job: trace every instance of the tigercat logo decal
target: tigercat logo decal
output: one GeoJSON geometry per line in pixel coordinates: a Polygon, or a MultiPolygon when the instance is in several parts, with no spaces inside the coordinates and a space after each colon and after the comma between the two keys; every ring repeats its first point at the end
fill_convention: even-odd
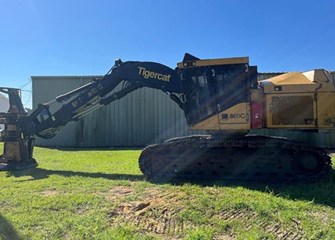
{"type": "Polygon", "coordinates": [[[159,73],[147,70],[146,68],[142,67],[138,67],[139,71],[139,73],[138,74],[143,76],[146,79],[150,78],[159,80],[168,82],[170,81],[171,75],[166,75],[159,73]]]}

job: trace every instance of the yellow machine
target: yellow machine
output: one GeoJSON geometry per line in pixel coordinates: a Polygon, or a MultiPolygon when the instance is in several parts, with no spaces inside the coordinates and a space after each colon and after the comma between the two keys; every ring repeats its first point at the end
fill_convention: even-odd
{"type": "Polygon", "coordinates": [[[208,130],[227,129],[243,129],[248,130],[251,128],[277,128],[310,129],[335,128],[335,105],[331,104],[335,98],[335,92],[334,83],[329,72],[321,69],[300,73],[301,72],[287,73],[259,82],[259,89],[251,89],[251,98],[250,102],[239,103],[228,109],[220,113],[220,117],[215,116],[193,126],[194,129],[204,129],[208,130]]]}
{"type": "MultiPolygon", "coordinates": [[[[215,130],[247,130],[261,128],[310,129],[335,128],[335,105],[331,104],[335,98],[335,84],[330,73],[322,69],[318,69],[306,72],[293,72],[287,73],[258,82],[257,88],[250,88],[250,97],[246,101],[237,103],[214,116],[193,125],[192,129],[215,130]]],[[[231,58],[229,59],[203,60],[196,61],[196,67],[210,67],[214,65],[233,64],[248,64],[248,58],[231,58]]],[[[243,88],[243,85],[233,85],[237,87],[243,88]]],[[[178,63],[178,67],[182,67],[182,63],[178,63]]]]}
{"type": "Polygon", "coordinates": [[[299,73],[289,73],[261,82],[264,89],[264,95],[266,110],[266,127],[271,128],[303,128],[310,129],[333,128],[335,127],[335,107],[332,103],[335,98],[335,93],[334,82],[330,74],[324,70],[314,70],[309,72],[299,73]]]}
{"type": "Polygon", "coordinates": [[[146,147],[140,156],[139,165],[144,175],[150,180],[168,180],[172,178],[208,178],[281,181],[294,180],[305,181],[316,180],[327,175],[331,167],[330,158],[322,148],[315,146],[310,146],[279,137],[248,134],[251,130],[255,132],[262,129],[290,129],[298,131],[315,131],[335,128],[335,84],[330,74],[324,70],[315,70],[302,73],[292,72],[257,82],[257,66],[249,66],[249,57],[212,59],[202,60],[186,53],[183,61],[177,64],[177,69],[172,69],[159,63],[134,61],[124,62],[118,60],[112,68],[104,77],[56,98],[57,102],[61,103],[61,107],[51,112],[48,104],[40,104],[36,110],[29,114],[24,111],[17,89],[0,88],[0,91],[9,95],[10,107],[9,112],[0,114],[1,123],[5,123],[5,131],[1,134],[5,144],[4,153],[1,157],[0,170],[12,170],[37,166],[37,163],[33,157],[34,135],[47,139],[55,136],[60,127],[83,116],[90,111],[119,99],[131,92],[142,87],[159,89],[168,94],[173,101],[184,111],[189,128],[209,131],[211,135],[198,135],[171,139],[164,142],[146,147]]]}

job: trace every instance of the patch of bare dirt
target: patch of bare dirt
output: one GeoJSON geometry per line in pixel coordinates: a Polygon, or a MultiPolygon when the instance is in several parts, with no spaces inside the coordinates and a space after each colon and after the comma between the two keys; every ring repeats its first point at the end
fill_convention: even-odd
{"type": "Polygon", "coordinates": [[[214,236],[214,240],[231,240],[236,239],[236,237],[232,235],[228,235],[224,234],[225,235],[219,235],[215,237],[214,236]]]}
{"type": "MultiPolygon", "coordinates": [[[[183,193],[177,193],[165,192],[161,189],[157,189],[153,188],[144,190],[143,196],[140,200],[128,201],[122,201],[123,197],[129,196],[136,193],[132,187],[116,187],[108,193],[115,196],[106,196],[106,198],[117,202],[117,207],[107,214],[108,220],[112,226],[127,225],[135,226],[139,230],[156,234],[163,235],[165,239],[178,239],[186,234],[186,232],[199,227],[194,225],[190,222],[185,222],[177,216],[179,212],[186,208],[184,199],[189,197],[181,194],[183,193]]],[[[272,223],[262,221],[258,214],[250,209],[245,208],[239,209],[228,209],[215,213],[211,218],[220,220],[229,223],[235,221],[239,221],[245,226],[246,230],[250,230],[256,226],[264,231],[273,235],[276,239],[295,240],[306,239],[306,238],[298,220],[292,220],[292,227],[283,226],[280,222],[272,223]]],[[[219,240],[230,240],[237,239],[233,232],[218,234],[213,238],[219,240]]]]}
{"type": "Polygon", "coordinates": [[[46,196],[55,196],[60,194],[60,192],[56,190],[46,190],[44,191],[43,192],[42,190],[41,195],[46,196]]]}
{"type": "Polygon", "coordinates": [[[107,200],[112,201],[118,201],[121,199],[134,193],[134,188],[131,186],[117,186],[113,188],[108,192],[104,194],[103,194],[107,200]]]}
{"type": "Polygon", "coordinates": [[[285,225],[285,227],[279,222],[276,223],[264,222],[259,218],[257,213],[249,209],[239,209],[237,210],[232,209],[221,211],[219,218],[227,222],[236,221],[242,222],[244,225],[246,230],[251,230],[252,227],[256,225],[264,231],[269,233],[273,235],[278,239],[293,240],[297,240],[306,239],[306,238],[298,220],[293,219],[292,222],[294,227],[287,228],[285,225]]]}
{"type": "Polygon", "coordinates": [[[118,225],[126,223],[135,226],[140,229],[157,234],[165,234],[170,235],[170,239],[179,239],[171,236],[177,236],[183,234],[186,228],[191,227],[176,217],[176,213],[183,209],[179,194],[171,193],[165,193],[157,189],[151,189],[149,190],[145,190],[144,195],[145,197],[139,201],[122,202],[112,211],[107,215],[111,225],[118,225]]]}
{"type": "Polygon", "coordinates": [[[324,225],[327,226],[331,223],[335,223],[335,218],[328,215],[328,214],[321,212],[311,212],[309,213],[312,218],[316,218],[319,221],[324,225]]]}

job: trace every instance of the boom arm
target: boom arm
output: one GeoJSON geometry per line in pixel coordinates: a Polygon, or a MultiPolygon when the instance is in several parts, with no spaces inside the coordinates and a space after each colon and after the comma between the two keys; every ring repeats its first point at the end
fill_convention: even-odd
{"type": "Polygon", "coordinates": [[[218,176],[227,179],[259,179],[294,180],[317,179],[328,174],[331,168],[330,158],[323,149],[285,140],[277,137],[247,136],[239,136],[253,130],[270,128],[279,129],[309,130],[330,129],[335,128],[335,108],[329,105],[335,98],[334,82],[325,70],[316,70],[303,73],[287,73],[261,82],[257,81],[257,66],[250,66],[248,58],[199,59],[189,54],[185,54],[184,58],[175,70],[158,63],[150,62],[123,62],[119,59],[104,77],[94,80],[88,84],[58,97],[54,101],[60,104],[52,108],[50,104],[41,104],[31,115],[25,112],[20,98],[18,89],[0,88],[0,92],[9,94],[10,106],[8,113],[0,113],[0,123],[5,124],[5,129],[0,135],[5,142],[4,153],[0,158],[0,170],[11,170],[36,166],[37,162],[32,158],[35,135],[45,138],[52,138],[61,126],[78,119],[93,110],[123,97],[129,93],[142,87],[147,87],[161,90],[169,95],[184,111],[188,126],[194,129],[214,131],[212,136],[195,136],[175,139],[156,145],[152,145],[144,149],[139,160],[140,169],[148,179],[154,180],[175,177],[197,177],[218,176]]]}
{"type": "Polygon", "coordinates": [[[180,81],[178,80],[178,76],[174,70],[161,64],[152,62],[136,62],[134,61],[124,62],[117,60],[109,72],[103,78],[94,80],[88,84],[56,98],[55,101],[62,104],[59,109],[52,113],[50,111],[50,104],[40,104],[37,109],[25,118],[20,119],[20,123],[22,131],[25,136],[29,136],[36,135],[43,138],[50,138],[56,135],[57,130],[62,126],[66,125],[70,121],[76,120],[95,109],[112,102],[123,97],[134,90],[144,87],[159,89],[169,94],[172,99],[182,108],[180,95],[181,93],[180,81]]]}
{"type": "MultiPolygon", "coordinates": [[[[35,135],[44,138],[51,138],[56,135],[58,129],[71,121],[76,120],[95,109],[121,98],[133,91],[143,87],[147,87],[161,90],[169,95],[172,100],[177,103],[184,112],[188,126],[200,129],[204,124],[212,129],[220,129],[221,123],[230,112],[222,112],[226,109],[230,109],[234,106],[246,106],[250,96],[249,91],[250,86],[255,84],[257,73],[257,68],[248,65],[248,58],[238,58],[207,60],[201,60],[189,54],[185,54],[184,58],[175,70],[161,64],[153,62],[144,62],[132,61],[124,62],[117,60],[114,65],[104,77],[94,80],[86,85],[58,97],[50,103],[40,104],[36,110],[29,114],[24,111],[20,99],[9,90],[8,94],[13,106],[16,101],[19,112],[12,106],[9,112],[0,117],[4,119],[5,125],[5,130],[3,134],[4,148],[4,153],[0,158],[0,170],[10,170],[30,167],[38,165],[32,156],[35,135]],[[51,107],[51,104],[56,102],[60,105],[51,107]]],[[[242,112],[242,116],[246,116],[248,112],[242,112]]]]}

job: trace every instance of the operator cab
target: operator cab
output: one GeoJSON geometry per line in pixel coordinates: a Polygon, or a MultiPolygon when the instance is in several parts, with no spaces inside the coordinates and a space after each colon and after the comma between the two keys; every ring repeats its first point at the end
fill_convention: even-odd
{"type": "Polygon", "coordinates": [[[250,100],[250,88],[257,85],[257,67],[249,67],[249,60],[247,57],[235,58],[228,58],[205,60],[201,60],[189,54],[185,54],[183,62],[177,64],[180,72],[181,84],[186,97],[186,101],[184,105],[184,109],[187,121],[190,126],[194,125],[231,107],[240,103],[249,102],[250,100]]]}

